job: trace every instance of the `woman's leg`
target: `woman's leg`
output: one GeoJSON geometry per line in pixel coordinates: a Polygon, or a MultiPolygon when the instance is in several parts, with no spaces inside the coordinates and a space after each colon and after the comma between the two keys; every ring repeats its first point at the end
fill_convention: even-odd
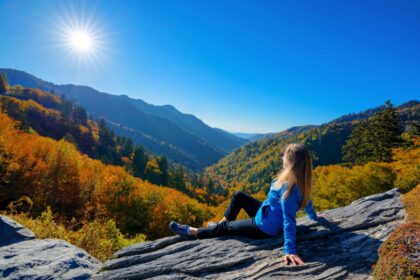
{"type": "Polygon", "coordinates": [[[233,196],[222,220],[205,228],[197,228],[181,225],[175,222],[171,222],[170,226],[172,231],[177,234],[182,235],[184,239],[189,239],[190,237],[203,236],[200,238],[206,238],[225,235],[227,234],[248,236],[251,237],[256,237],[262,234],[266,236],[255,224],[255,220],[253,218],[256,214],[262,203],[260,201],[241,191],[236,191],[233,196]],[[245,209],[246,213],[253,219],[247,219],[238,221],[234,221],[237,217],[241,209],[245,209]]]}
{"type": "Polygon", "coordinates": [[[255,222],[255,218],[246,219],[234,221],[227,221],[208,227],[204,228],[200,228],[192,230],[191,232],[193,236],[195,235],[198,239],[202,239],[215,237],[228,235],[243,236],[251,238],[266,238],[270,237],[269,235],[260,230],[257,226],[255,222]]]}
{"type": "Polygon", "coordinates": [[[244,209],[249,216],[254,218],[256,214],[262,203],[258,200],[249,195],[244,192],[240,191],[235,191],[235,192],[226,211],[225,210],[224,217],[229,221],[235,221],[241,209],[244,209]]]}

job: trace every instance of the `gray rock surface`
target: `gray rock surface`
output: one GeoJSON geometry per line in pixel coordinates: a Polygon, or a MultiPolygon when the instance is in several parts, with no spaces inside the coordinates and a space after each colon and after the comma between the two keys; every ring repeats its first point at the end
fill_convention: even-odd
{"type": "Polygon", "coordinates": [[[20,224],[7,217],[3,215],[0,215],[0,246],[2,245],[9,244],[17,242],[24,240],[34,239],[35,238],[35,234],[30,230],[26,228],[20,224]]]}
{"type": "Polygon", "coordinates": [[[398,190],[394,189],[387,192],[370,196],[356,201],[346,207],[329,210],[324,212],[324,217],[318,222],[311,221],[305,217],[298,219],[297,237],[298,241],[298,253],[306,263],[302,266],[287,266],[281,261],[283,239],[281,235],[275,238],[256,240],[237,237],[226,237],[202,240],[184,241],[175,236],[133,245],[116,252],[114,256],[104,264],[100,272],[93,277],[97,279],[223,279],[368,279],[373,265],[377,259],[377,251],[382,241],[405,219],[405,214],[398,190]]]}
{"type": "Polygon", "coordinates": [[[91,275],[99,270],[101,263],[87,253],[83,250],[72,245],[65,241],[56,239],[35,239],[33,232],[19,224],[4,216],[0,216],[0,279],[89,279],[91,275]]]}

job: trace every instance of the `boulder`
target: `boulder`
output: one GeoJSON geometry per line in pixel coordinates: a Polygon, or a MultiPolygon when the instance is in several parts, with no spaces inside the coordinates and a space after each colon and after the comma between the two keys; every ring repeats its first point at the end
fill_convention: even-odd
{"type": "Polygon", "coordinates": [[[24,240],[28,240],[33,239],[35,238],[35,234],[30,230],[18,223],[14,221],[6,216],[2,215],[0,215],[0,246],[3,245],[14,243],[24,240]]]}
{"type": "Polygon", "coordinates": [[[85,251],[72,245],[64,240],[52,239],[35,239],[33,232],[19,224],[4,216],[0,216],[0,251],[0,279],[89,279],[91,275],[99,270],[101,263],[85,251]]]}
{"type": "Polygon", "coordinates": [[[345,207],[329,210],[322,213],[323,217],[316,222],[312,221],[305,217],[298,219],[297,237],[298,253],[305,262],[302,266],[285,265],[282,260],[283,248],[283,235],[272,238],[256,240],[240,237],[222,237],[202,240],[184,241],[176,236],[167,237],[153,241],[136,244],[125,248],[115,253],[111,259],[105,262],[100,272],[93,277],[96,279],[238,279],[368,279],[372,271],[372,266],[378,258],[377,252],[380,245],[396,227],[404,221],[405,214],[398,189],[394,189],[387,192],[370,196],[360,199],[345,207]]]}

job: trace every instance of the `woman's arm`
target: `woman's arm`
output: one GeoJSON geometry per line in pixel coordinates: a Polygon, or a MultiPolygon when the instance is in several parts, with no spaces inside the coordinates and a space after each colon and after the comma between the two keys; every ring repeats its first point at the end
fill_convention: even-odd
{"type": "Polygon", "coordinates": [[[317,220],[318,218],[318,217],[313,207],[313,203],[312,200],[309,200],[306,207],[304,208],[306,209],[304,209],[308,216],[311,220],[317,220]]]}
{"type": "Polygon", "coordinates": [[[295,193],[291,192],[288,198],[284,200],[283,198],[281,202],[283,214],[283,219],[284,241],[284,261],[287,266],[291,262],[295,265],[301,265],[305,263],[302,260],[296,253],[296,212],[299,207],[299,203],[295,193]]]}
{"type": "Polygon", "coordinates": [[[299,204],[295,193],[292,191],[289,196],[285,199],[281,198],[281,204],[283,215],[283,220],[284,242],[284,254],[287,255],[292,254],[296,254],[296,212],[299,206],[299,204]]]}

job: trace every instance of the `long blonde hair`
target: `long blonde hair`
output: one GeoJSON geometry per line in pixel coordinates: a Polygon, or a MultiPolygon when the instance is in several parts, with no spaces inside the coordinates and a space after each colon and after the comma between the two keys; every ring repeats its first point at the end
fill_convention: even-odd
{"type": "Polygon", "coordinates": [[[293,187],[296,186],[300,189],[302,196],[302,200],[300,204],[300,209],[304,208],[307,204],[311,195],[312,185],[312,171],[313,167],[312,162],[312,157],[310,151],[303,145],[298,143],[294,143],[288,145],[285,149],[283,160],[283,167],[278,173],[274,187],[278,189],[284,184],[287,183],[287,188],[283,195],[282,199],[287,199],[293,187]]]}

